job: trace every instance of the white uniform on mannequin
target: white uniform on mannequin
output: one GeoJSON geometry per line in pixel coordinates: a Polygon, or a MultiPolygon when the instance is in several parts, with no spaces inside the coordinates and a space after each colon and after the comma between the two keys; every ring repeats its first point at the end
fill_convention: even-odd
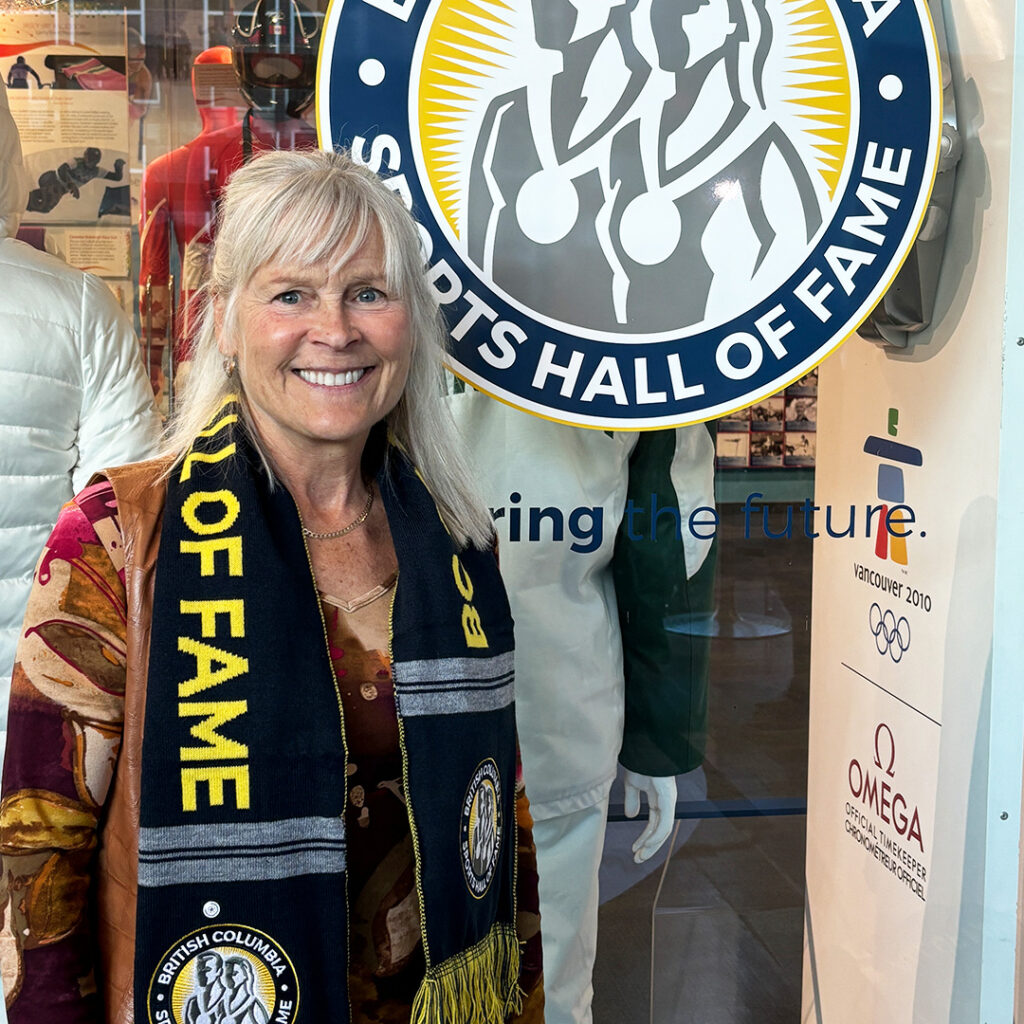
{"type": "MultiPolygon", "coordinates": [[[[495,514],[502,570],[510,596],[517,632],[516,698],[525,779],[534,818],[539,867],[547,1024],[585,1024],[591,1020],[592,974],[597,937],[598,879],[610,790],[622,744],[626,702],[622,639],[612,566],[618,530],[626,509],[631,459],[640,435],[587,430],[552,423],[508,407],[471,389],[451,397],[452,410],[475,459],[482,495],[495,514]]],[[[671,831],[676,795],[675,775],[653,776],[631,771],[626,775],[626,814],[635,816],[645,793],[651,813],[632,848],[637,863],[652,857],[671,831]]],[[[713,504],[713,444],[704,425],[678,431],[671,479],[681,509],[713,504]]],[[[687,574],[695,573],[706,557],[711,542],[684,536],[687,574]]]]}

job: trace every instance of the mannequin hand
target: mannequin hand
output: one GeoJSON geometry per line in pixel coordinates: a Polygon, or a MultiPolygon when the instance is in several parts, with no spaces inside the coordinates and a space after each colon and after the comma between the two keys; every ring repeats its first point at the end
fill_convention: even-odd
{"type": "Polygon", "coordinates": [[[624,814],[631,819],[639,813],[641,792],[646,793],[649,811],[648,823],[632,846],[635,863],[643,863],[657,852],[666,840],[672,828],[677,794],[676,782],[674,776],[654,777],[626,770],[624,778],[625,787],[624,814]]]}

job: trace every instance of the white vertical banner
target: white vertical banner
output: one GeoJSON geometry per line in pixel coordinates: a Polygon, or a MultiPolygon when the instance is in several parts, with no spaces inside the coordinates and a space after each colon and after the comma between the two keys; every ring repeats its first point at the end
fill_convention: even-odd
{"type": "MultiPolygon", "coordinates": [[[[918,336],[908,352],[895,352],[856,338],[821,366],[813,597],[804,994],[803,1020],[839,1024],[979,1021],[982,998],[982,941],[985,928],[986,791],[988,786],[996,512],[1009,183],[1010,115],[1014,6],[1007,0],[977,6],[972,0],[950,0],[945,9],[963,147],[933,328],[918,336]]],[[[1014,903],[1016,869],[1006,878],[1005,899],[1014,903]]],[[[1012,968],[1003,1017],[1011,1020],[1012,968]]],[[[1005,769],[1020,774],[1019,760],[1005,769]]]]}

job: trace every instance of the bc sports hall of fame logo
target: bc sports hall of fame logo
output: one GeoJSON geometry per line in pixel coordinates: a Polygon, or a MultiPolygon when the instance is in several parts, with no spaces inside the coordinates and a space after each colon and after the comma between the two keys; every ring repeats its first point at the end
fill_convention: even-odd
{"type": "Polygon", "coordinates": [[[330,0],[319,68],[317,120],[322,145],[343,147],[390,179],[422,224],[432,279],[452,328],[452,370],[485,392],[550,419],[602,428],[655,428],[712,418],[751,404],[807,373],[858,327],[895,277],[920,228],[936,170],[941,130],[941,86],[936,42],[925,0],[330,0]]]}
{"type": "Polygon", "coordinates": [[[503,836],[500,774],[494,761],[488,757],[475,770],[466,791],[462,806],[460,842],[464,877],[471,894],[476,898],[482,898],[490,887],[499,858],[503,836]]]}
{"type": "Polygon", "coordinates": [[[292,1024],[298,1016],[299,992],[295,970],[288,955],[278,943],[265,933],[244,925],[207,925],[184,937],[167,951],[153,974],[148,995],[149,1021],[153,1024],[292,1024]]]}

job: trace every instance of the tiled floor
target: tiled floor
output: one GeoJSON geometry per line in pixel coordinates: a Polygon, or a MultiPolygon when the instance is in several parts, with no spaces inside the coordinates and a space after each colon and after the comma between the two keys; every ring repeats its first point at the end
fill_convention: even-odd
{"type": "MultiPolygon", "coordinates": [[[[602,873],[603,902],[595,977],[594,1017],[596,1024],[792,1024],[799,1022],[802,948],[804,819],[803,814],[765,815],[683,821],[662,879],[663,856],[645,871],[632,866],[625,852],[638,827],[635,823],[611,823],[602,873]]],[[[705,784],[708,801],[748,800],[767,813],[781,800],[803,799],[806,792],[807,708],[811,551],[806,539],[745,539],[737,508],[723,509],[718,589],[718,614],[722,633],[761,631],[776,635],[740,638],[719,635],[712,642],[708,751],[703,771],[681,779],[680,800],[701,800],[705,784]]]]}

